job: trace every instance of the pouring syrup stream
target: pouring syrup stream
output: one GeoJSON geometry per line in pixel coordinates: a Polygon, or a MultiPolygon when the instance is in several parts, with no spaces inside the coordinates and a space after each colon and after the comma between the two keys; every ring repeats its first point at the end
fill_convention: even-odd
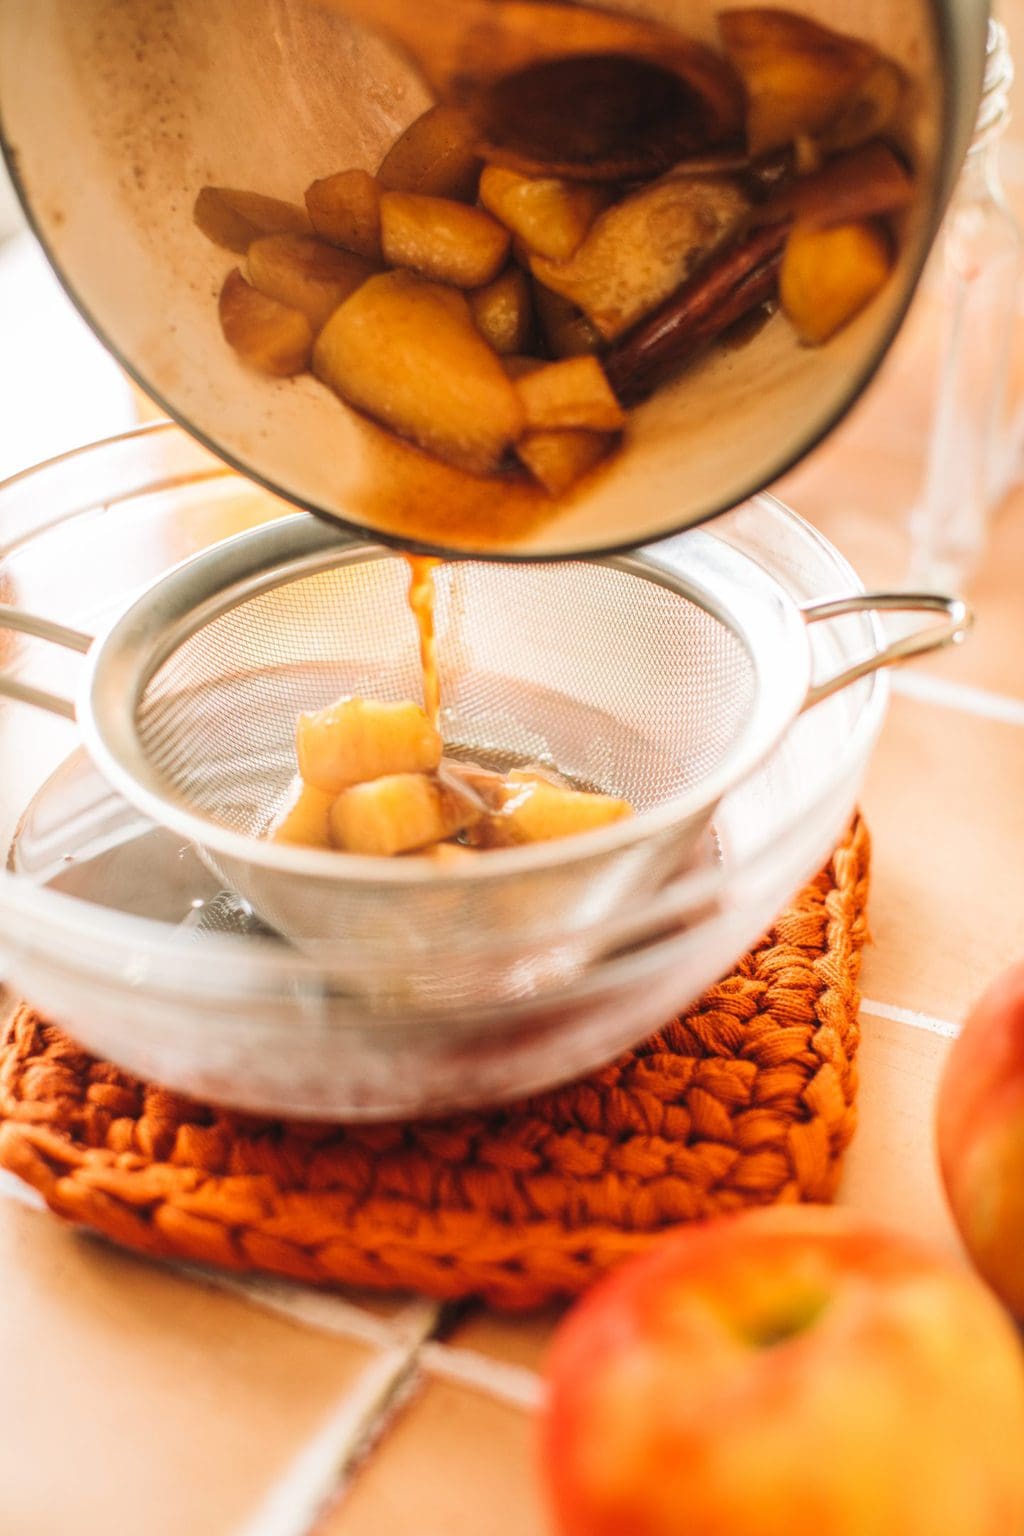
{"type": "Polygon", "coordinates": [[[418,626],[421,664],[423,679],[423,699],[425,712],[436,729],[440,728],[440,694],[434,616],[434,570],[441,563],[438,558],[415,555],[404,555],[411,571],[408,593],[409,605],[418,626]]]}

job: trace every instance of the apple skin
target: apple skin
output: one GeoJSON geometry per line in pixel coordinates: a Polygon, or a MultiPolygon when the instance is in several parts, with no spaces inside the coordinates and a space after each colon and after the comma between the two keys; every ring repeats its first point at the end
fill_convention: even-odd
{"type": "Polygon", "coordinates": [[[1024,1322],[1024,964],[1018,964],[999,977],[975,1006],[948,1056],[940,1087],[937,1118],[937,1134],[940,1164],[950,1206],[965,1244],[978,1270],[1017,1318],[1024,1322]]]}
{"type": "Polygon", "coordinates": [[[543,1469],[560,1536],[1012,1536],[1024,1529],[1024,1357],[1013,1325],[975,1277],[914,1242],[879,1230],[849,1213],[807,1206],[764,1209],[674,1234],[597,1286],[569,1316],[555,1340],[548,1364],[549,1395],[542,1425],[543,1469]]]}

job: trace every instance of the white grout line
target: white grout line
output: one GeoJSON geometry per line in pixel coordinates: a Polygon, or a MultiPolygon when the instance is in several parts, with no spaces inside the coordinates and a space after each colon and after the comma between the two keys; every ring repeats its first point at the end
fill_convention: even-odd
{"type": "Polygon", "coordinates": [[[415,1347],[435,1329],[440,1312],[440,1305],[422,1298],[398,1307],[393,1317],[380,1316],[342,1295],[266,1276],[228,1274],[203,1266],[183,1264],[174,1267],[187,1276],[209,1286],[241,1297],[264,1310],[332,1336],[348,1338],[379,1349],[394,1346],[415,1347]]]}
{"type": "Polygon", "coordinates": [[[415,1347],[397,1346],[377,1357],[365,1370],[322,1427],[295,1458],[250,1519],[236,1531],[235,1536],[307,1536],[324,1508],[339,1496],[348,1473],[400,1408],[415,1376],[415,1347]]]}
{"type": "Polygon", "coordinates": [[[1024,700],[973,686],[950,681],[912,668],[906,668],[891,673],[891,686],[894,693],[922,702],[956,710],[963,713],[1009,725],[1024,726],[1024,700]]]}
{"type": "Polygon", "coordinates": [[[953,1039],[959,1035],[961,1026],[957,1023],[906,1008],[880,1002],[867,998],[861,998],[861,1011],[886,1020],[904,1024],[947,1038],[953,1039]]]}
{"type": "Polygon", "coordinates": [[[490,1358],[475,1351],[453,1347],[437,1342],[427,1342],[421,1348],[419,1358],[421,1366],[430,1376],[469,1387],[487,1396],[529,1412],[534,1412],[541,1406],[544,1396],[544,1380],[536,1373],[525,1368],[490,1358]]]}
{"type": "Polygon", "coordinates": [[[38,1211],[46,1210],[46,1205],[41,1195],[29,1185],[6,1170],[0,1169],[0,1197],[38,1211]]]}

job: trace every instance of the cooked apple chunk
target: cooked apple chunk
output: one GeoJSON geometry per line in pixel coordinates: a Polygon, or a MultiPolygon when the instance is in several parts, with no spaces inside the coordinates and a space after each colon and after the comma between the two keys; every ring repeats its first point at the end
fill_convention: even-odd
{"type": "Polygon", "coordinates": [[[821,345],[854,318],[882,288],[893,266],[889,239],[879,226],[866,222],[853,222],[822,229],[796,226],[788,238],[779,275],[781,307],[804,343],[821,345]]]}
{"type": "Polygon", "coordinates": [[[501,810],[486,817],[469,831],[469,840],[475,846],[495,848],[555,840],[599,829],[630,816],[633,812],[627,801],[611,796],[564,788],[524,773],[515,772],[507,776],[505,801],[501,810]]]}
{"type": "Polygon", "coordinates": [[[330,812],[330,831],[335,848],[362,855],[392,856],[430,847],[469,828],[482,814],[468,798],[452,792],[434,777],[419,773],[400,773],[353,786],[335,799],[330,812]]]}
{"type": "Polygon", "coordinates": [[[834,119],[816,136],[821,147],[827,153],[859,146],[891,128],[899,116],[906,94],[907,79],[902,70],[890,60],[880,57],[876,65],[847,100],[834,119]]]}
{"type": "Polygon", "coordinates": [[[303,313],[257,291],[236,268],[229,273],[220,292],[218,310],[221,327],[226,340],[244,362],[260,372],[277,377],[291,376],[308,369],[314,335],[308,319],[303,313]]]}
{"type": "Polygon", "coordinates": [[[301,777],[295,777],[285,807],[275,819],[267,835],[272,841],[296,845],[323,848],[332,848],[329,823],[329,815],[335,796],[304,782],[301,777]]]}
{"type": "Polygon", "coordinates": [[[480,857],[480,851],[456,842],[438,842],[429,848],[420,851],[428,857],[442,870],[456,874],[467,866],[476,863],[480,857]]]}
{"type": "Polygon", "coordinates": [[[751,8],[719,12],[718,23],[726,52],[744,82],[747,96],[747,142],[753,156],[790,144],[805,134],[831,149],[848,148],[879,133],[894,118],[903,94],[904,80],[899,68],[864,41],[837,32],[796,13],[784,10],[751,8]]]}
{"type": "Polygon", "coordinates": [[[896,212],[908,205],[915,195],[913,178],[889,146],[876,140],[829,160],[819,171],[797,179],[778,189],[755,211],[756,222],[773,222],[794,217],[803,227],[819,227],[862,220],[896,212]]]}
{"type": "Polygon", "coordinates": [[[686,279],[698,265],[732,235],[749,210],[749,199],[731,179],[711,177],[676,177],[669,175],[622,200],[600,215],[572,259],[560,264],[539,256],[531,259],[531,267],[538,280],[582,309],[605,339],[613,340],[656,307],[686,279]]]}
{"type": "Polygon", "coordinates": [[[494,471],[523,428],[523,412],[516,390],[497,357],[475,327],[468,303],[462,294],[401,271],[374,276],[336,311],[315,344],[313,363],[319,377],[350,403],[448,463],[480,476],[494,471]]]}
{"type": "Polygon", "coordinates": [[[467,296],[474,320],[482,336],[499,355],[521,354],[529,343],[533,327],[533,319],[529,280],[521,269],[513,263],[490,284],[470,292],[467,296]]]}
{"type": "Polygon", "coordinates": [[[377,172],[377,182],[382,190],[412,192],[470,202],[475,200],[482,164],[477,151],[478,132],[471,118],[463,111],[447,105],[438,105],[431,108],[414,121],[393,144],[377,172]]]}
{"type": "Polygon", "coordinates": [[[534,306],[545,342],[553,357],[562,358],[597,353],[603,344],[602,336],[583,312],[572,302],[535,279],[533,285],[534,306]]]}
{"type": "Polygon", "coordinates": [[[381,255],[380,228],[380,189],[376,179],[364,170],[353,169],[316,180],[306,190],[305,201],[310,220],[317,235],[328,242],[354,252],[372,262],[379,262],[381,255]]]}
{"type": "Polygon", "coordinates": [[[453,200],[411,193],[387,192],[381,196],[381,238],[384,257],[390,265],[412,269],[429,278],[461,288],[477,288],[493,281],[507,260],[511,239],[508,230],[488,213],[453,200]]]}
{"type": "Polygon", "coordinates": [[[601,364],[596,358],[589,356],[562,360],[525,373],[516,381],[527,429],[548,430],[566,428],[583,428],[595,431],[616,432],[625,425],[625,415],[609,384],[601,364]]]}
{"type": "Polygon", "coordinates": [[[568,260],[578,248],[596,217],[610,202],[610,193],[600,184],[577,183],[550,177],[529,177],[498,166],[488,166],[483,172],[480,183],[480,201],[532,252],[559,262],[568,260]]]}
{"type": "Polygon", "coordinates": [[[193,210],[194,221],[203,234],[214,243],[237,253],[244,253],[255,238],[270,233],[309,233],[311,227],[306,212],[296,205],[257,193],[223,187],[205,186],[198,193],[193,210]]]}
{"type": "Polygon", "coordinates": [[[339,249],[312,236],[284,234],[261,237],[250,245],[247,257],[247,274],[252,285],[262,293],[305,314],[315,331],[319,331],[337,307],[378,269],[374,264],[351,251],[339,249]]]}
{"type": "Polygon", "coordinates": [[[535,479],[552,496],[562,495],[606,457],[615,445],[616,438],[613,434],[576,429],[531,431],[525,433],[516,446],[517,455],[535,479]]]}
{"type": "Polygon", "coordinates": [[[348,697],[316,713],[300,715],[295,734],[299,771],[304,782],[334,796],[351,786],[386,775],[427,772],[437,769],[442,755],[442,739],[420,706],[410,701],[385,702],[348,697]]]}
{"type": "Polygon", "coordinates": [[[494,770],[484,768],[474,763],[446,758],[442,760],[439,776],[454,792],[468,798],[482,811],[500,809],[506,797],[506,780],[501,774],[494,770]]]}

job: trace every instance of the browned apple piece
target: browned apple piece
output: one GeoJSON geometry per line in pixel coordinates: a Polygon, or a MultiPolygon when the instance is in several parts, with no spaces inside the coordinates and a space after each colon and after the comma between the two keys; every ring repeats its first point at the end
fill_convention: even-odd
{"type": "Polygon", "coordinates": [[[775,192],[755,212],[756,222],[770,223],[794,217],[805,227],[819,227],[862,220],[898,211],[912,201],[915,189],[912,177],[890,147],[878,140],[834,158],[813,174],[800,178],[775,192]]]}
{"type": "Polygon", "coordinates": [[[857,222],[833,226],[826,229],[795,226],[787,241],[778,283],[782,308],[803,342],[812,345],[822,344],[853,319],[882,288],[892,268],[892,254],[888,237],[877,224],[857,222]]]}
{"type": "Polygon", "coordinates": [[[496,810],[501,808],[506,796],[506,782],[503,776],[495,770],[490,770],[473,763],[465,763],[445,756],[438,771],[440,779],[457,793],[470,797],[474,804],[481,810],[496,810]]]}
{"type": "Polygon", "coordinates": [[[516,446],[517,455],[536,480],[553,496],[561,495],[609,455],[617,440],[613,434],[578,429],[529,431],[522,436],[516,446]]]}
{"type": "Polygon", "coordinates": [[[335,848],[363,855],[390,856],[427,848],[464,830],[480,819],[481,811],[465,796],[452,792],[434,776],[410,773],[384,777],[357,785],[341,794],[330,809],[330,833],[335,848]]]}
{"type": "Polygon", "coordinates": [[[699,263],[730,238],[749,211],[749,199],[731,179],[668,176],[639,190],[600,215],[571,261],[558,264],[540,256],[532,258],[531,267],[538,280],[582,309],[605,339],[615,339],[654,308],[690,276],[699,263]]]}
{"type": "Polygon", "coordinates": [[[237,267],[229,273],[220,292],[218,308],[221,327],[226,340],[244,362],[260,372],[277,377],[292,376],[308,368],[314,335],[308,319],[303,313],[259,292],[247,282],[237,267]]]}
{"type": "Polygon", "coordinates": [[[551,354],[556,358],[584,355],[599,351],[603,344],[603,339],[591,322],[575,304],[535,279],[533,286],[534,305],[544,339],[551,354]]]}
{"type": "Polygon", "coordinates": [[[570,57],[529,60],[537,45],[531,34],[530,4],[515,7],[522,34],[524,68],[511,68],[473,100],[484,158],[524,174],[599,182],[647,181],[686,159],[722,145],[734,146],[742,132],[743,94],[740,81],[723,55],[667,26],[663,32],[663,47],[651,52],[650,20],[644,20],[646,57],[632,57],[615,45],[622,40],[622,15],[612,17],[618,36],[611,46],[594,45],[594,33],[584,6],[567,10],[565,26],[578,45],[570,57]]]}
{"type": "Polygon", "coordinates": [[[480,180],[480,201],[532,252],[559,262],[568,260],[579,247],[596,217],[611,201],[611,193],[600,184],[574,182],[551,177],[529,177],[499,166],[487,166],[480,180]]]}
{"type": "Polygon", "coordinates": [[[837,115],[817,136],[819,145],[827,152],[853,148],[870,140],[887,129],[894,123],[901,108],[906,91],[906,78],[902,70],[890,60],[880,56],[875,66],[843,105],[837,115]]]}
{"type": "Polygon", "coordinates": [[[726,53],[742,78],[747,92],[747,143],[753,156],[792,143],[804,134],[816,139],[838,129],[839,138],[832,138],[830,148],[848,147],[881,131],[896,111],[903,91],[903,77],[898,68],[867,43],[787,10],[752,8],[719,12],[718,23],[726,53]]]}
{"type": "Polygon", "coordinates": [[[511,242],[509,231],[488,213],[452,200],[410,193],[386,192],[381,196],[381,235],[384,258],[390,265],[409,268],[433,280],[461,288],[477,288],[491,282],[506,264],[511,242]]]}
{"type": "Polygon", "coordinates": [[[333,796],[356,784],[389,775],[434,771],[442,761],[442,739],[422,708],[411,701],[385,701],[346,697],[317,712],[301,714],[296,727],[296,752],[300,775],[307,784],[333,796]]]}
{"type": "Polygon", "coordinates": [[[380,226],[380,189],[375,178],[365,171],[356,169],[338,173],[315,181],[307,188],[305,195],[306,207],[315,232],[324,240],[354,252],[370,261],[379,263],[381,255],[380,226]]]}
{"type": "Polygon", "coordinates": [[[482,164],[477,149],[478,131],[470,115],[452,106],[438,105],[431,108],[409,125],[387,153],[377,173],[377,182],[382,190],[413,192],[471,203],[476,197],[482,164]]]}
{"type": "Polygon", "coordinates": [[[457,874],[465,867],[479,861],[481,851],[453,842],[441,842],[428,849],[423,851],[441,871],[457,874]]]}
{"type": "Polygon", "coordinates": [[[347,401],[446,462],[478,475],[492,474],[523,428],[523,411],[514,385],[507,377],[498,358],[477,331],[464,295],[398,270],[372,277],[334,313],[317,341],[313,358],[316,374],[347,401]]]}
{"type": "Polygon", "coordinates": [[[314,237],[284,234],[262,237],[251,244],[247,257],[248,281],[262,293],[305,314],[315,331],[319,331],[336,308],[378,269],[374,264],[351,251],[339,249],[314,237]]]}
{"type": "Polygon", "coordinates": [[[311,226],[305,210],[293,204],[257,193],[223,187],[205,186],[198,193],[193,210],[194,222],[204,235],[215,244],[238,253],[244,253],[255,238],[270,233],[309,233],[311,226]]]}
{"type": "Polygon", "coordinates": [[[520,354],[530,341],[533,327],[533,316],[529,281],[522,269],[511,263],[503,273],[491,283],[467,295],[474,320],[484,338],[499,355],[520,354]]]}
{"type": "Polygon", "coordinates": [[[591,356],[559,361],[525,373],[516,382],[523,408],[526,427],[531,430],[555,430],[567,428],[584,428],[592,431],[616,432],[625,425],[625,415],[609,384],[600,362],[591,356]]]}
{"type": "Polygon", "coordinates": [[[513,380],[518,380],[531,373],[549,366],[548,361],[542,358],[538,358],[523,354],[510,354],[502,357],[503,366],[508,377],[513,380]]]}
{"type": "Polygon", "coordinates": [[[272,841],[301,846],[328,848],[332,847],[329,824],[329,814],[335,795],[307,784],[297,776],[290,789],[286,804],[271,826],[268,835],[272,841]]]}
{"type": "Polygon", "coordinates": [[[543,779],[519,772],[508,775],[504,803],[500,810],[485,817],[469,831],[469,840],[474,846],[496,848],[561,839],[602,828],[631,816],[632,810],[628,802],[613,796],[560,787],[543,779]]]}

